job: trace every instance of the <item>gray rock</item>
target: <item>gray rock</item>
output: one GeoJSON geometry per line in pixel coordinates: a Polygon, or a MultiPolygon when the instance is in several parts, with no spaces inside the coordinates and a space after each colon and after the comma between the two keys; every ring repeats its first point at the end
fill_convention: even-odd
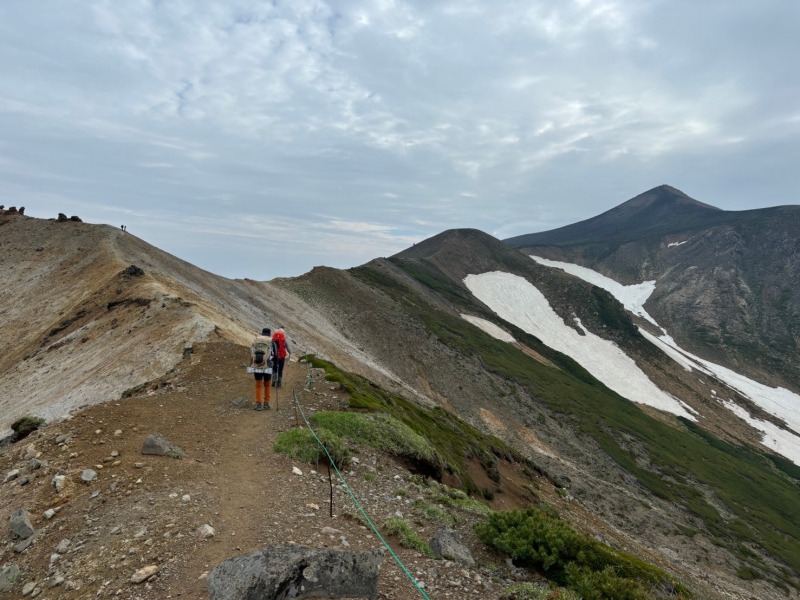
{"type": "Polygon", "coordinates": [[[91,469],[85,469],[81,475],[81,481],[85,483],[91,482],[97,479],[97,472],[91,469]]]}
{"type": "Polygon", "coordinates": [[[16,537],[24,540],[29,538],[34,534],[35,530],[32,525],[30,520],[30,516],[27,510],[22,508],[15,511],[10,517],[10,529],[12,534],[16,537]]]}
{"type": "Polygon", "coordinates": [[[248,408],[249,404],[248,400],[244,397],[240,396],[232,400],[232,404],[237,408],[248,408]]]}
{"type": "Polygon", "coordinates": [[[3,484],[4,483],[6,483],[15,479],[19,477],[20,473],[20,469],[14,469],[10,471],[6,474],[3,484]]]}
{"type": "Polygon", "coordinates": [[[373,598],[377,596],[378,575],[384,559],[384,550],[353,552],[328,549],[318,550],[291,544],[266,547],[259,551],[227,560],[210,571],[207,581],[210,600],[256,600],[262,598],[281,600],[292,598],[373,598]]]}
{"type": "Polygon", "coordinates": [[[65,554],[71,545],[71,540],[66,538],[61,540],[56,548],[56,552],[60,554],[65,554]]]}
{"type": "Polygon", "coordinates": [[[143,444],[141,452],[143,454],[156,455],[161,456],[172,455],[182,456],[185,454],[182,449],[168,440],[163,435],[156,433],[147,437],[143,444]]]}
{"type": "Polygon", "coordinates": [[[20,486],[24,486],[30,483],[30,477],[27,475],[22,475],[18,480],[18,485],[20,486]]]}
{"type": "Polygon", "coordinates": [[[215,529],[208,524],[201,525],[196,531],[196,535],[202,539],[207,539],[215,536],[215,529]]]}
{"type": "Polygon", "coordinates": [[[23,596],[27,596],[31,594],[36,587],[36,582],[31,581],[25,584],[22,589],[22,594],[23,596]]]}
{"type": "Polygon", "coordinates": [[[16,564],[8,564],[0,572],[0,592],[10,592],[21,575],[21,572],[19,568],[16,564]]]}
{"type": "Polygon", "coordinates": [[[40,469],[43,465],[42,461],[37,458],[31,458],[28,462],[28,468],[30,471],[34,471],[40,469]]]}
{"type": "Polygon", "coordinates": [[[475,562],[468,548],[462,544],[458,533],[451,529],[440,529],[430,541],[431,550],[439,556],[455,561],[466,566],[473,566],[475,562]]]}
{"type": "Polygon", "coordinates": [[[28,538],[17,543],[12,546],[13,551],[17,553],[21,553],[23,552],[34,543],[35,539],[35,535],[28,538]]]}

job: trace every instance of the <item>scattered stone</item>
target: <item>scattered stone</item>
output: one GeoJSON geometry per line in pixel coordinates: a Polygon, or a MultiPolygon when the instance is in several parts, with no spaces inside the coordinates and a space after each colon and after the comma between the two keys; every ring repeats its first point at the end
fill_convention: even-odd
{"type": "Polygon", "coordinates": [[[20,470],[18,469],[14,469],[10,471],[6,474],[3,484],[13,480],[18,478],[20,474],[20,470]]]}
{"type": "Polygon", "coordinates": [[[66,476],[61,474],[53,476],[52,484],[55,489],[57,493],[61,493],[65,487],[66,481],[66,476]]]}
{"type": "Polygon", "coordinates": [[[322,535],[337,536],[343,534],[340,530],[327,526],[321,530],[322,535]]]}
{"type": "Polygon", "coordinates": [[[23,586],[22,590],[22,594],[23,596],[27,596],[31,594],[34,590],[36,587],[36,582],[28,582],[23,586]]]}
{"type": "Polygon", "coordinates": [[[196,531],[197,536],[203,539],[207,539],[215,536],[215,529],[208,524],[203,524],[205,525],[200,526],[196,531]]]}
{"type": "Polygon", "coordinates": [[[53,579],[50,583],[49,586],[52,588],[62,585],[64,583],[65,579],[62,575],[58,574],[53,579]]]}
{"type": "Polygon", "coordinates": [[[8,564],[0,572],[0,592],[10,592],[21,575],[21,572],[19,568],[16,564],[8,564]]]}
{"type": "Polygon", "coordinates": [[[17,553],[21,553],[23,552],[34,543],[35,539],[35,535],[28,538],[17,543],[12,546],[13,551],[17,553]]]}
{"type": "Polygon", "coordinates": [[[302,470],[295,466],[293,466],[292,470],[293,474],[300,476],[304,475],[303,474],[302,470]]]}
{"type": "Polygon", "coordinates": [[[181,499],[181,500],[183,503],[187,503],[191,502],[191,498],[189,494],[184,494],[181,499]]]}
{"type": "Polygon", "coordinates": [[[23,486],[27,485],[30,481],[30,477],[28,475],[24,475],[18,479],[18,484],[19,486],[23,486]]]}
{"type": "Polygon", "coordinates": [[[134,462],[134,468],[139,469],[144,468],[145,464],[145,463],[140,462],[136,462],[135,464],[134,462]]]}
{"type": "Polygon", "coordinates": [[[62,554],[66,553],[71,545],[71,540],[66,538],[61,540],[56,548],[56,553],[62,554]]]}
{"type": "Polygon", "coordinates": [[[118,429],[114,431],[113,435],[116,437],[120,437],[122,434],[123,433],[121,429],[118,429]]]}
{"type": "Polygon", "coordinates": [[[49,520],[53,518],[57,512],[53,509],[51,508],[44,511],[43,515],[45,519],[49,520]]]}
{"type": "Polygon", "coordinates": [[[167,440],[164,436],[158,433],[154,433],[147,437],[143,444],[141,454],[162,456],[171,455],[183,456],[185,453],[181,448],[167,440]]]}
{"type": "Polygon", "coordinates": [[[252,597],[275,598],[377,598],[378,575],[384,559],[383,549],[359,552],[354,552],[330,549],[320,550],[308,548],[293,544],[266,547],[261,550],[225,561],[212,570],[207,579],[210,600],[235,600],[252,597]]]}
{"type": "Polygon", "coordinates": [[[451,529],[440,529],[430,541],[431,550],[437,555],[447,559],[453,560],[465,566],[473,566],[475,563],[468,548],[462,544],[458,533],[451,529]]]}
{"type": "Polygon", "coordinates": [[[69,221],[68,217],[63,213],[58,213],[57,221],[60,222],[65,222],[69,221]]]}
{"type": "Polygon", "coordinates": [[[147,580],[151,578],[159,572],[159,567],[156,565],[150,565],[138,570],[132,575],[131,579],[131,583],[136,584],[142,583],[147,580]]]}
{"type": "Polygon", "coordinates": [[[30,471],[34,471],[39,469],[42,467],[43,463],[37,458],[31,458],[28,462],[28,468],[30,471]]]}
{"type": "Polygon", "coordinates": [[[15,511],[10,517],[10,527],[11,533],[17,538],[28,539],[36,532],[30,521],[30,516],[27,510],[22,508],[15,511]]]}
{"type": "Polygon", "coordinates": [[[80,478],[82,482],[87,483],[91,482],[97,479],[97,472],[92,469],[85,469],[82,473],[80,478]]]}
{"type": "Polygon", "coordinates": [[[237,408],[248,408],[249,403],[247,399],[242,396],[240,396],[232,400],[232,404],[237,408]]]}

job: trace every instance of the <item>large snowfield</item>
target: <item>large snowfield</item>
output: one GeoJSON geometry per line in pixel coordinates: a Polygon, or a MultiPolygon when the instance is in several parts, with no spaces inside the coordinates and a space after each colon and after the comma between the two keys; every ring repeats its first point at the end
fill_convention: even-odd
{"type": "Polygon", "coordinates": [[[523,277],[498,271],[475,275],[468,275],[464,281],[469,290],[503,319],[538,338],[548,346],[570,356],[608,387],[629,400],[694,420],[688,408],[677,399],[658,388],[638,367],[633,360],[612,343],[599,337],[584,329],[576,318],[576,326],[582,330],[583,335],[563,322],[540,291],[523,277]]]}
{"type": "MultiPolygon", "coordinates": [[[[748,398],[765,411],[783,420],[792,431],[778,427],[772,423],[753,417],[744,409],[735,404],[731,399],[719,397],[715,390],[709,392],[716,400],[762,433],[762,443],[800,466],[800,395],[784,388],[771,388],[724,367],[698,357],[680,348],[661,326],[647,313],[643,306],[649,296],[655,288],[655,282],[645,282],[640,284],[625,286],[597,272],[582,266],[530,256],[536,262],[551,267],[561,269],[609,292],[623,304],[627,310],[646,319],[657,326],[663,335],[655,336],[641,329],[641,333],[685,369],[699,371],[711,376],[748,398]]],[[[638,401],[630,395],[613,389],[631,400],[638,401]]],[[[583,365],[593,373],[587,365],[583,365]]]]}

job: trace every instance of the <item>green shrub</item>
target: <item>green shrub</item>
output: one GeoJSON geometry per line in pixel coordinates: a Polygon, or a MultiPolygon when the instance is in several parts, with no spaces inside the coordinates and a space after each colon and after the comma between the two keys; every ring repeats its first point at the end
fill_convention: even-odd
{"type": "Polygon", "coordinates": [[[11,424],[11,429],[15,432],[17,441],[23,439],[30,435],[34,431],[40,428],[39,427],[45,423],[45,419],[39,417],[27,415],[22,417],[11,424]]]}
{"type": "Polygon", "coordinates": [[[383,526],[385,535],[397,537],[401,546],[417,551],[429,557],[435,556],[428,543],[424,540],[415,532],[407,521],[398,517],[392,517],[385,522],[383,526]]]}
{"type": "Polygon", "coordinates": [[[665,589],[673,596],[688,597],[688,590],[677,584],[664,572],[628,554],[611,548],[575,531],[569,524],[552,514],[533,508],[502,513],[492,513],[487,520],[476,525],[476,531],[481,540],[507,554],[520,563],[540,570],[556,583],[578,592],[586,600],[642,600],[659,596],[649,595],[644,590],[665,589]]]}

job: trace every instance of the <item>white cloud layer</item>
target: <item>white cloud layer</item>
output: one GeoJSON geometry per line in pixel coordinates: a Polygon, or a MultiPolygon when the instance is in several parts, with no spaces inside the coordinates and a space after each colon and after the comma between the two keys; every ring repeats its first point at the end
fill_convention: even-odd
{"type": "Polygon", "coordinates": [[[795,99],[800,95],[800,76],[792,63],[800,5],[776,0],[723,3],[643,3],[632,0],[389,2],[300,0],[112,1],[46,0],[34,3],[12,0],[0,4],[0,204],[26,206],[29,215],[51,217],[62,211],[95,222],[116,222],[125,213],[130,231],[206,268],[231,276],[297,275],[331,252],[347,267],[364,260],[367,249],[386,256],[413,242],[452,227],[476,227],[501,237],[548,229],[593,216],[657,184],[668,183],[720,208],[739,209],[798,202],[800,127],[795,99]],[[294,242],[267,271],[225,238],[239,227],[243,236],[254,232],[250,218],[267,221],[271,232],[288,229],[294,242]],[[317,230],[338,228],[342,237],[332,250],[317,230]],[[193,236],[195,222],[226,223],[220,229],[193,236]],[[169,222],[177,233],[168,239],[159,233],[169,222]],[[314,228],[303,226],[327,214],[314,228]]]}

